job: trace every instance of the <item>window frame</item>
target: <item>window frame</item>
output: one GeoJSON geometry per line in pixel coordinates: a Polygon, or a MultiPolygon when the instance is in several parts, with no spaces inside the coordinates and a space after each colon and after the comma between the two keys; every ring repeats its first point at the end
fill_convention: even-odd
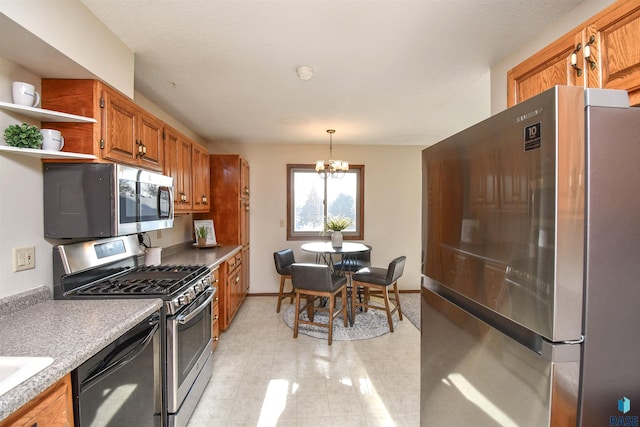
{"type": "MultiPolygon", "coordinates": [[[[306,240],[330,240],[330,235],[322,236],[318,231],[308,232],[293,232],[294,205],[293,202],[294,198],[293,187],[293,172],[301,170],[307,170],[312,171],[317,174],[315,170],[315,164],[287,164],[287,241],[306,240]]],[[[342,231],[344,240],[364,240],[364,186],[365,170],[364,165],[349,165],[349,173],[357,173],[356,204],[356,231],[342,231]]],[[[324,212],[326,216],[327,205],[323,195],[324,212]]],[[[338,178],[325,178],[328,179],[340,179],[338,178]]]]}

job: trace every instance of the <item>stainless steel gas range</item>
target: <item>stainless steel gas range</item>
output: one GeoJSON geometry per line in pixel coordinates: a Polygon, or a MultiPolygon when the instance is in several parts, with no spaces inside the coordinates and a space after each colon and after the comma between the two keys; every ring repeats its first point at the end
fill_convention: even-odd
{"type": "MultiPolygon", "coordinates": [[[[137,237],[133,235],[55,246],[53,251],[54,299],[139,298],[160,298],[165,302],[161,311],[160,331],[161,340],[160,352],[161,368],[157,380],[162,390],[162,398],[157,407],[156,416],[162,426],[179,427],[186,425],[212,374],[212,303],[216,290],[211,284],[210,272],[207,266],[195,265],[171,265],[149,266],[138,264],[142,253],[137,237]]],[[[149,425],[159,425],[157,420],[149,425]]]]}

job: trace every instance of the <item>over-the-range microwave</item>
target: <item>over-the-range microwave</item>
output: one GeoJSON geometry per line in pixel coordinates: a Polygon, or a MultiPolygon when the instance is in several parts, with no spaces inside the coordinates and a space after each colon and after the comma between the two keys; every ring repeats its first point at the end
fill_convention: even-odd
{"type": "Polygon", "coordinates": [[[94,163],[43,163],[44,193],[44,238],[63,239],[70,238],[74,239],[114,237],[167,228],[172,228],[174,219],[173,202],[173,178],[142,169],[118,164],[94,163]]]}

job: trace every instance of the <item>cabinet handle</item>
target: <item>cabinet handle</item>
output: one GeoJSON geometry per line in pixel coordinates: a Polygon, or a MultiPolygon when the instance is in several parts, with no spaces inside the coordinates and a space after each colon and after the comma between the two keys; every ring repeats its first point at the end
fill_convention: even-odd
{"type": "Polygon", "coordinates": [[[218,320],[218,315],[216,315],[213,317],[214,321],[218,320]]]}
{"type": "Polygon", "coordinates": [[[214,336],[213,339],[213,341],[218,341],[219,340],[218,336],[214,336]]]}
{"type": "Polygon", "coordinates": [[[578,77],[582,76],[582,69],[578,67],[577,62],[577,54],[582,48],[582,47],[581,43],[578,43],[575,49],[571,55],[571,65],[576,71],[576,73],[578,77]]]}
{"type": "Polygon", "coordinates": [[[591,34],[589,41],[585,44],[584,49],[583,55],[585,60],[589,63],[590,69],[593,70],[595,69],[597,64],[596,63],[591,57],[590,47],[595,41],[595,36],[591,34]]]}
{"type": "Polygon", "coordinates": [[[208,202],[208,198],[204,195],[202,195],[201,198],[203,204],[207,204],[208,202]]]}
{"type": "Polygon", "coordinates": [[[248,186],[245,186],[244,189],[244,194],[248,196],[249,194],[249,190],[248,186]]]}

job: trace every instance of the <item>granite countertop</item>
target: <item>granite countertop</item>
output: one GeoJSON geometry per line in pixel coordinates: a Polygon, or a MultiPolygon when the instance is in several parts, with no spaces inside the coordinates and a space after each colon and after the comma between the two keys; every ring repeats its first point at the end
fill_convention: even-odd
{"type": "Polygon", "coordinates": [[[0,317],[0,356],[13,356],[50,357],[54,359],[51,365],[0,397],[0,420],[5,418],[35,397],[81,364],[162,306],[162,299],[120,299],[118,300],[45,300],[13,313],[0,317]]]}
{"type": "Polygon", "coordinates": [[[210,248],[195,248],[191,246],[183,246],[177,249],[171,248],[162,252],[161,260],[162,264],[172,264],[177,265],[181,264],[198,265],[206,265],[212,270],[214,269],[241,250],[241,246],[231,246],[221,246],[210,248]]]}
{"type": "MultiPolygon", "coordinates": [[[[20,294],[0,299],[0,356],[18,357],[22,356],[41,357],[46,356],[55,359],[51,365],[0,397],[0,421],[5,418],[35,397],[162,306],[163,302],[157,299],[52,300],[50,290],[44,287],[20,294]]],[[[197,249],[188,244],[162,252],[162,264],[206,265],[213,270],[238,252],[242,246],[225,246],[197,249]]]]}

